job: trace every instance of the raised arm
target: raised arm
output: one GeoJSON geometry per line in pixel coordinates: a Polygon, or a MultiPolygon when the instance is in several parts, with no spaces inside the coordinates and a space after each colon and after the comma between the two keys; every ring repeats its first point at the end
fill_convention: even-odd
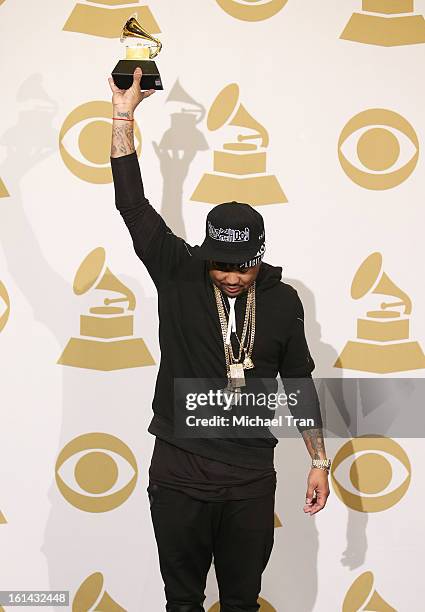
{"type": "Polygon", "coordinates": [[[155,90],[140,91],[140,82],[143,73],[140,68],[136,68],[133,75],[133,85],[127,90],[122,90],[116,87],[112,77],[108,79],[112,93],[113,117],[111,148],[111,163],[115,192],[115,203],[131,235],[135,252],[143,262],[157,287],[170,276],[183,257],[190,255],[185,242],[175,235],[158,212],[150,204],[146,198],[138,159],[135,151],[133,122],[135,109],[141,101],[153,94],[155,90]]]}
{"type": "Polygon", "coordinates": [[[141,101],[155,93],[153,89],[143,92],[140,88],[140,83],[142,76],[142,71],[139,66],[134,70],[132,86],[126,90],[119,89],[114,82],[112,76],[107,78],[112,92],[113,118],[113,123],[111,149],[111,158],[117,158],[135,152],[133,123],[134,117],[134,111],[141,101]]]}

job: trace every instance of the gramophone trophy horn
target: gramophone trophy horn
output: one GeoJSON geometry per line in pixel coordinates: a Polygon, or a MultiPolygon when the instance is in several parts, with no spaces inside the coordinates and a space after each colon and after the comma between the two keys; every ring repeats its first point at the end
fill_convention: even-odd
{"type": "MultiPolygon", "coordinates": [[[[158,39],[154,37],[145,29],[141,25],[134,16],[128,19],[123,28],[123,29],[120,41],[124,43],[126,38],[140,38],[147,41],[149,41],[154,44],[148,47],[149,59],[152,59],[158,55],[162,48],[162,44],[158,39]]],[[[145,57],[146,47],[143,47],[143,57],[145,57]]],[[[138,56],[142,58],[142,55],[138,56]]]]}
{"type": "Polygon", "coordinates": [[[133,84],[133,74],[136,67],[141,67],[143,74],[140,85],[141,90],[155,89],[156,90],[162,90],[163,86],[159,72],[154,59],[162,49],[162,43],[148,32],[137,20],[136,16],[131,16],[124,25],[120,40],[126,45],[126,58],[119,61],[112,72],[112,76],[117,87],[121,89],[127,89],[133,84]]]}

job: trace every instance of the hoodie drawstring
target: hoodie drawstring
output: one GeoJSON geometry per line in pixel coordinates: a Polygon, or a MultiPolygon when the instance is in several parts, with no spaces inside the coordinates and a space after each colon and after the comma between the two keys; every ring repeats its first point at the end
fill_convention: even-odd
{"type": "Polygon", "coordinates": [[[226,340],[226,344],[229,345],[231,341],[230,339],[231,333],[233,330],[236,334],[236,325],[235,304],[236,298],[232,298],[228,297],[230,308],[228,324],[227,331],[226,340]]]}

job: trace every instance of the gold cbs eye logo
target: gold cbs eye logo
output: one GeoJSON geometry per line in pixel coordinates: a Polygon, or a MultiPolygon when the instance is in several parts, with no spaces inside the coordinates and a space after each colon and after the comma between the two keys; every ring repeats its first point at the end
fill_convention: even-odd
{"type": "Polygon", "coordinates": [[[334,458],[331,470],[331,476],[335,492],[342,502],[351,509],[361,512],[379,512],[384,511],[397,504],[405,494],[410,484],[411,476],[411,467],[409,459],[406,453],[398,443],[391,439],[383,436],[379,437],[375,435],[361,436],[348,441],[340,448],[334,458]],[[353,455],[356,455],[350,466],[347,474],[348,465],[343,468],[343,464],[348,462],[350,456],[353,460],[353,455]],[[336,470],[342,473],[337,478],[335,474],[336,470]],[[391,481],[396,481],[391,490],[391,481]]]}
{"type": "Polygon", "coordinates": [[[118,438],[110,434],[94,432],[85,434],[71,440],[60,452],[56,462],[55,471],[56,483],[64,498],[72,505],[81,510],[89,512],[106,512],[114,509],[121,505],[129,498],[135,487],[138,475],[138,470],[136,460],[130,448],[118,438]],[[65,482],[65,477],[69,478],[72,472],[79,490],[75,489],[65,482]],[[133,474],[123,487],[124,473],[132,468],[133,474]],[[118,458],[126,462],[128,466],[120,465],[118,470],[118,458]],[[75,454],[79,457],[73,463],[71,459],[75,454]],[[106,495],[114,486],[116,490],[106,495]]]}
{"type": "Polygon", "coordinates": [[[341,133],[338,143],[338,157],[344,171],[351,180],[362,187],[373,190],[383,190],[392,188],[400,184],[408,178],[415,168],[419,157],[419,143],[417,135],[409,122],[396,112],[384,109],[369,109],[358,114],[348,121],[341,133]],[[356,157],[362,167],[356,165],[346,157],[356,157]]]}
{"type": "MultiPolygon", "coordinates": [[[[104,101],[91,101],[76,107],[66,118],[59,133],[59,147],[61,156],[68,169],[77,177],[88,182],[98,184],[104,184],[112,182],[112,173],[110,167],[110,153],[112,126],[112,103],[104,101]],[[83,123],[78,139],[78,147],[72,142],[67,143],[74,151],[78,148],[81,155],[85,158],[86,162],[79,160],[66,149],[64,142],[65,136],[70,141],[75,139],[75,134],[72,139],[71,130],[79,123],[83,123]]],[[[141,134],[138,126],[134,120],[133,125],[137,144],[136,151],[139,157],[141,149],[141,134]]]]}
{"type": "Polygon", "coordinates": [[[259,21],[269,19],[279,12],[286,4],[288,0],[216,0],[219,6],[228,14],[238,19],[246,21],[259,21]]]}

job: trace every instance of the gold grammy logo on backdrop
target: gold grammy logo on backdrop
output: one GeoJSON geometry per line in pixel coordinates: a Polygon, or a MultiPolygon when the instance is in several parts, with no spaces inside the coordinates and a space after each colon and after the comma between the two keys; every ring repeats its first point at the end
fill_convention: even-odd
{"type": "Polygon", "coordinates": [[[282,524],[279,517],[275,511],[274,516],[274,528],[278,528],[282,527],[282,524]]]}
{"type": "MultiPolygon", "coordinates": [[[[354,116],[343,128],[338,143],[338,155],[342,168],[349,178],[359,185],[368,189],[379,190],[390,189],[400,184],[408,178],[416,167],[419,155],[419,143],[418,138],[411,124],[399,114],[389,110],[379,108],[366,110],[354,116]],[[357,157],[365,169],[358,167],[347,158],[349,150],[356,148],[357,157]],[[409,146],[413,150],[411,158],[398,168],[393,168],[396,162],[400,162],[400,158],[407,158],[409,146]],[[357,131],[358,135],[353,137],[357,131]]],[[[352,158],[354,151],[350,151],[352,158]]]]}
{"type": "Polygon", "coordinates": [[[246,128],[254,131],[250,133],[238,134],[236,142],[224,143],[222,151],[214,151],[213,169],[215,174],[205,173],[192,195],[191,200],[215,204],[231,201],[245,202],[254,205],[288,202],[276,177],[266,173],[266,151],[260,149],[265,149],[269,143],[269,138],[267,130],[247,112],[242,103],[238,104],[239,94],[239,86],[235,83],[227,86],[218,94],[209,111],[207,119],[207,126],[209,130],[214,131],[226,125],[246,128]],[[260,141],[258,145],[251,141],[256,140],[260,141]]]}
{"type": "Polygon", "coordinates": [[[63,496],[71,505],[86,512],[97,513],[110,511],[122,505],[130,496],[135,488],[138,476],[138,469],[135,457],[129,447],[121,439],[106,433],[94,432],[81,435],[70,441],[59,454],[55,466],[55,477],[58,488],[63,496]],[[121,486],[125,472],[131,469],[133,473],[125,485],[107,494],[118,482],[121,486]],[[72,488],[66,481],[72,474],[79,490],[72,488]],[[78,455],[78,459],[70,460],[74,455],[78,455]],[[127,465],[120,465],[124,459],[127,465]]]}
{"type": "Polygon", "coordinates": [[[397,612],[397,610],[388,604],[377,591],[376,589],[373,589],[374,577],[372,571],[366,571],[355,579],[345,596],[342,608],[342,612],[358,612],[363,611],[386,612],[397,612]]]}
{"type": "Polygon", "coordinates": [[[396,505],[406,493],[409,487],[411,479],[411,466],[408,456],[401,446],[392,439],[382,436],[371,435],[357,437],[346,442],[335,455],[331,469],[331,477],[334,490],[339,499],[348,507],[359,512],[371,513],[384,511],[396,505]],[[400,473],[394,478],[394,473],[398,474],[403,467],[405,472],[405,478],[401,481],[400,473]],[[388,491],[393,479],[399,484],[394,489],[388,491]],[[349,466],[342,467],[345,462],[349,463],[348,458],[354,459],[349,466]],[[398,465],[390,463],[389,457],[397,461],[398,465]],[[338,472],[338,479],[335,473],[338,472]]]}
{"type": "MultiPolygon", "coordinates": [[[[66,118],[61,128],[59,136],[59,147],[61,156],[68,169],[77,177],[88,182],[99,184],[104,184],[112,182],[112,174],[110,166],[110,147],[112,123],[112,103],[104,101],[91,101],[76,107],[66,118]],[[78,160],[74,155],[70,154],[64,144],[65,137],[80,121],[85,123],[81,129],[78,140],[78,147],[81,153],[89,163],[84,163],[78,160]]],[[[141,134],[137,122],[133,122],[137,144],[136,151],[139,157],[141,149],[141,134]]]]}
{"type": "Polygon", "coordinates": [[[160,33],[159,27],[148,6],[141,6],[138,4],[139,0],[128,0],[124,2],[120,0],[86,0],[86,2],[80,2],[76,4],[63,28],[64,31],[77,32],[97,36],[111,38],[117,38],[121,36],[122,28],[123,24],[137,11],[139,20],[150,33],[160,33]],[[94,3],[99,6],[93,6],[94,3]]]}
{"type": "Polygon", "coordinates": [[[10,312],[10,299],[8,293],[4,284],[0,280],[0,333],[6,325],[9,318],[10,312]]]}
{"type": "Polygon", "coordinates": [[[74,597],[72,604],[72,612],[88,612],[92,610],[102,612],[127,612],[127,610],[119,605],[109,594],[104,588],[104,578],[101,572],[95,572],[86,578],[80,586],[74,597]]]}
{"type": "Polygon", "coordinates": [[[425,18],[421,15],[407,15],[414,12],[414,0],[363,0],[362,7],[363,13],[353,13],[340,38],[351,41],[382,46],[394,46],[416,44],[425,42],[425,18]]]}
{"type": "Polygon", "coordinates": [[[89,253],[81,264],[75,276],[73,290],[76,295],[82,295],[91,289],[122,294],[117,298],[105,297],[102,306],[94,306],[88,309],[90,314],[80,314],[80,333],[82,337],[72,337],[69,341],[57,363],[75,367],[107,371],[152,365],[156,364],[142,338],[133,338],[133,324],[136,301],[134,293],[114,275],[105,264],[106,256],[104,248],[98,247],[89,253]],[[127,301],[127,308],[109,305],[127,301]]]}
{"type": "Polygon", "coordinates": [[[412,304],[407,294],[391,281],[382,268],[382,255],[377,251],[366,258],[360,266],[356,273],[351,286],[351,297],[356,300],[364,297],[368,294],[390,296],[397,301],[381,302],[379,310],[367,311],[366,316],[357,320],[357,339],[353,341],[348,341],[335,363],[334,367],[378,373],[398,372],[425,368],[425,356],[418,342],[409,340],[409,327],[412,304]]]}
{"type": "Polygon", "coordinates": [[[4,197],[8,197],[10,195],[6,188],[5,184],[4,183],[0,177],[0,198],[4,197]]]}
{"type": "Polygon", "coordinates": [[[0,524],[6,524],[7,522],[7,521],[4,514],[3,514],[1,510],[0,511],[0,524]]]}
{"type": "MultiPolygon", "coordinates": [[[[267,601],[261,597],[259,597],[257,601],[257,602],[260,606],[258,612],[277,612],[277,610],[267,601]]],[[[214,605],[209,608],[208,612],[220,612],[220,602],[216,602],[214,605]]]]}
{"type": "Polygon", "coordinates": [[[273,16],[279,12],[286,4],[288,0],[216,0],[219,6],[228,14],[238,19],[248,21],[259,21],[271,18],[273,16]]]}

